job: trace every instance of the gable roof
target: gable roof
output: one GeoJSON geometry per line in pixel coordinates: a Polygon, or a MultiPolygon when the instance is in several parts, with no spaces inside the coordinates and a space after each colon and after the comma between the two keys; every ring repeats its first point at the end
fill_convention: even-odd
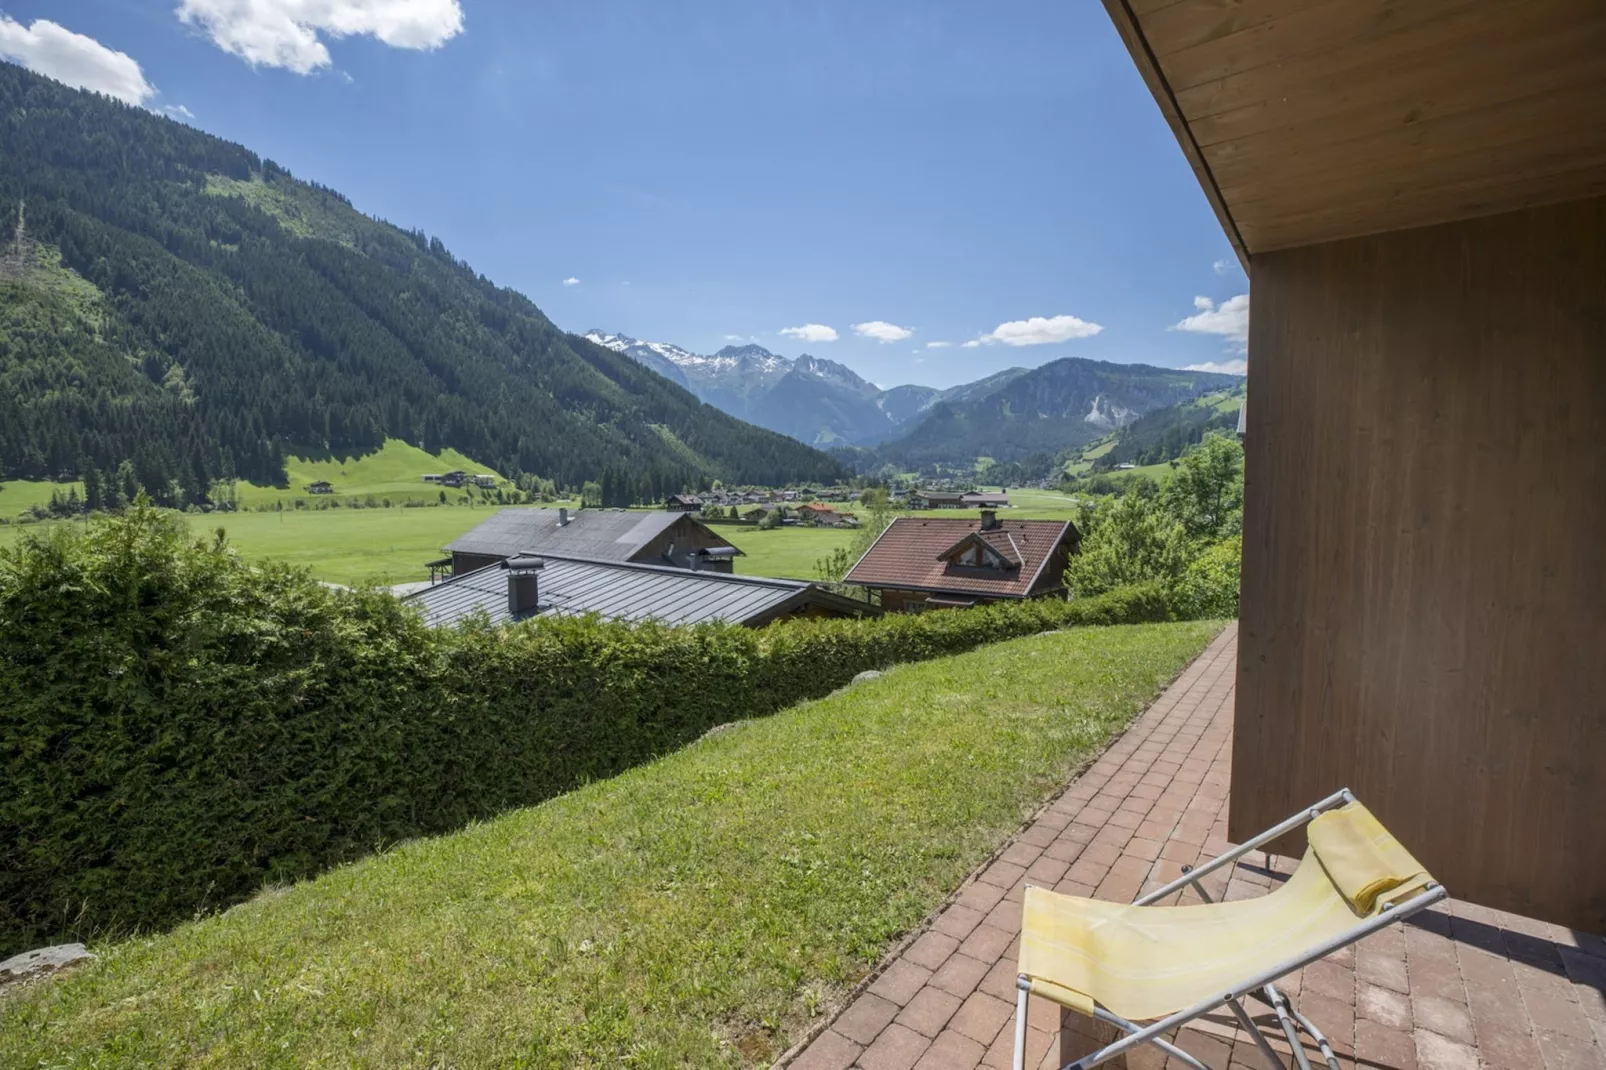
{"type": "Polygon", "coordinates": [[[509,614],[507,571],[500,565],[489,566],[417,592],[407,598],[421,607],[430,626],[449,626],[483,610],[494,625],[541,616],[572,616],[594,613],[606,618],[629,621],[654,620],[677,626],[717,621],[756,626],[804,606],[816,606],[846,615],[879,615],[879,608],[806,582],[690,570],[656,565],[546,555],[538,577],[538,609],[516,618],[509,614]]]}
{"type": "Polygon", "coordinates": [[[998,598],[1022,598],[1041,592],[1036,586],[1055,549],[1063,543],[1077,544],[1081,535],[1069,521],[1031,520],[1003,520],[994,528],[983,532],[980,519],[898,517],[890,525],[843,579],[846,583],[877,587],[983,595],[998,598]],[[1019,567],[1003,570],[951,565],[948,558],[972,541],[980,541],[1004,556],[1019,560],[1019,567]]]}
{"type": "Polygon", "coordinates": [[[938,555],[941,560],[950,561],[968,546],[975,545],[1001,558],[1009,568],[1020,568],[1024,562],[1024,556],[1013,535],[1002,529],[972,531],[963,536],[959,541],[938,555]]]}
{"type": "MultiPolygon", "coordinates": [[[[560,526],[558,509],[504,509],[446,546],[448,552],[508,558],[524,552],[554,554],[604,560],[626,561],[664,532],[678,523],[702,525],[686,513],[663,510],[643,511],[584,509],[570,512],[568,524],[560,526]]],[[[709,529],[708,533],[717,545],[728,546],[728,542],[709,529]]]]}

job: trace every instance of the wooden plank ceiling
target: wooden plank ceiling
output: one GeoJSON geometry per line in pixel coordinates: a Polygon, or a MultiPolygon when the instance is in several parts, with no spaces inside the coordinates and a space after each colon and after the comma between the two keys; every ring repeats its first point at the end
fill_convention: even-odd
{"type": "Polygon", "coordinates": [[[1243,259],[1266,251],[1459,219],[1606,193],[1606,0],[1105,0],[1106,6],[1243,259]]]}

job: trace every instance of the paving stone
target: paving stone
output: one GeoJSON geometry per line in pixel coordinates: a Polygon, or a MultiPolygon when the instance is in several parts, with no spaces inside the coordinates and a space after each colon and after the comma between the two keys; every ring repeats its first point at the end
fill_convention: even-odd
{"type": "Polygon", "coordinates": [[[897,1016],[896,1022],[929,1037],[934,1037],[938,1034],[961,1005],[959,998],[941,989],[928,985],[919,992],[897,1016]]]}
{"type": "Polygon", "coordinates": [[[1451,1039],[1470,1044],[1475,1040],[1468,1005],[1436,996],[1413,995],[1411,1002],[1414,1021],[1418,1029],[1426,1029],[1451,1039]]]}
{"type": "Polygon", "coordinates": [[[1366,948],[1357,948],[1356,975],[1361,982],[1391,990],[1397,993],[1408,993],[1410,989],[1405,958],[1375,952],[1366,948]]]}
{"type": "Polygon", "coordinates": [[[1417,1064],[1416,1045],[1411,1031],[1392,1028],[1377,1021],[1363,1019],[1356,1022],[1356,1056],[1358,1062],[1399,1070],[1415,1070],[1417,1064]]]}
{"type": "Polygon", "coordinates": [[[1542,1058],[1534,1037],[1525,1029],[1515,1029],[1492,1024],[1479,1017],[1475,1021],[1479,1054],[1489,1070],[1527,1070],[1542,1066],[1542,1058]]]}
{"type": "Polygon", "coordinates": [[[999,960],[1009,950],[1015,939],[1016,933],[987,924],[981,924],[961,943],[959,949],[960,953],[990,964],[999,960]]]}
{"type": "Polygon", "coordinates": [[[791,1070],[846,1070],[853,1065],[862,1047],[833,1030],[828,1030],[813,1041],[801,1055],[791,1063],[791,1070]]]}
{"type": "Polygon", "coordinates": [[[949,1022],[949,1027],[985,1045],[990,1045],[1007,1023],[1013,1018],[1014,1005],[980,990],[971,994],[949,1022]]]}
{"type": "Polygon", "coordinates": [[[1359,986],[1356,1001],[1356,1018],[1366,1019],[1408,1034],[1413,1029],[1413,1021],[1411,1001],[1408,995],[1375,985],[1363,983],[1359,986]]]}
{"type": "Polygon", "coordinates": [[[1540,1032],[1537,1038],[1545,1070],[1601,1070],[1606,1064],[1602,1051],[1592,1040],[1588,1041],[1558,1033],[1540,1032]]]}
{"type": "Polygon", "coordinates": [[[900,1009],[899,1005],[867,991],[853,1002],[837,1019],[832,1025],[832,1029],[861,1046],[871,1043],[879,1034],[897,1015],[900,1009]]]}
{"type": "Polygon", "coordinates": [[[895,1022],[881,1033],[874,1043],[859,1056],[859,1066],[866,1070],[910,1070],[929,1047],[930,1041],[924,1036],[895,1022]]]}
{"type": "Polygon", "coordinates": [[[1435,1032],[1419,1028],[1414,1034],[1418,1067],[1422,1070],[1481,1070],[1478,1055],[1473,1047],[1445,1037],[1435,1032]]]}
{"type": "Polygon", "coordinates": [[[939,968],[959,946],[959,941],[947,934],[932,930],[923,934],[904,952],[903,959],[931,970],[939,968]]]}
{"type": "Polygon", "coordinates": [[[949,1029],[941,1034],[916,1064],[916,1070],[974,1070],[986,1053],[985,1047],[973,1039],[949,1029]]]}
{"type": "Polygon", "coordinates": [[[931,984],[961,999],[968,997],[989,971],[993,961],[982,961],[961,953],[955,953],[933,976],[931,984]]]}
{"type": "Polygon", "coordinates": [[[961,941],[967,938],[976,927],[983,921],[985,913],[956,903],[949,906],[938,918],[934,924],[934,929],[961,941]]]}
{"type": "Polygon", "coordinates": [[[868,991],[900,1006],[905,1005],[924,986],[933,972],[904,958],[899,958],[871,985],[868,991]]]}
{"type": "Polygon", "coordinates": [[[1354,1004],[1356,997],[1355,973],[1329,960],[1320,960],[1309,965],[1304,971],[1303,984],[1306,991],[1316,992],[1348,1004],[1354,1004]]]}

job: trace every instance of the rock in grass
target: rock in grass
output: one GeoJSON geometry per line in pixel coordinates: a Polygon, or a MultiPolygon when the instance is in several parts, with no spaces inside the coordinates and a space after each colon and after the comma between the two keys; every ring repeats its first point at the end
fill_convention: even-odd
{"type": "Polygon", "coordinates": [[[84,960],[95,958],[81,943],[71,943],[42,948],[22,953],[0,962],[0,984],[43,976],[84,960]]]}
{"type": "Polygon", "coordinates": [[[853,684],[857,684],[880,678],[884,674],[880,671],[874,670],[866,670],[854,676],[851,682],[853,684]]]}
{"type": "Polygon", "coordinates": [[[725,723],[710,728],[700,737],[700,741],[721,736],[747,725],[749,721],[744,720],[725,723]]]}

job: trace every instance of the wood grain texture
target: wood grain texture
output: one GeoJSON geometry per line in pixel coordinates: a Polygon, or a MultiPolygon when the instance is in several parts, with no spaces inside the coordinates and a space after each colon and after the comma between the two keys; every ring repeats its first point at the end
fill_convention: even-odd
{"type": "Polygon", "coordinates": [[[1230,833],[1240,839],[1339,787],[1349,785],[1458,897],[1597,933],[1606,932],[1606,197],[1261,255],[1255,257],[1250,352],[1255,407],[1246,442],[1245,544],[1230,833]]]}
{"type": "Polygon", "coordinates": [[[1105,0],[1111,15],[1243,260],[1267,251],[1593,196],[1606,182],[1606,6],[1601,0],[1183,0],[1161,5],[1105,0]]]}

